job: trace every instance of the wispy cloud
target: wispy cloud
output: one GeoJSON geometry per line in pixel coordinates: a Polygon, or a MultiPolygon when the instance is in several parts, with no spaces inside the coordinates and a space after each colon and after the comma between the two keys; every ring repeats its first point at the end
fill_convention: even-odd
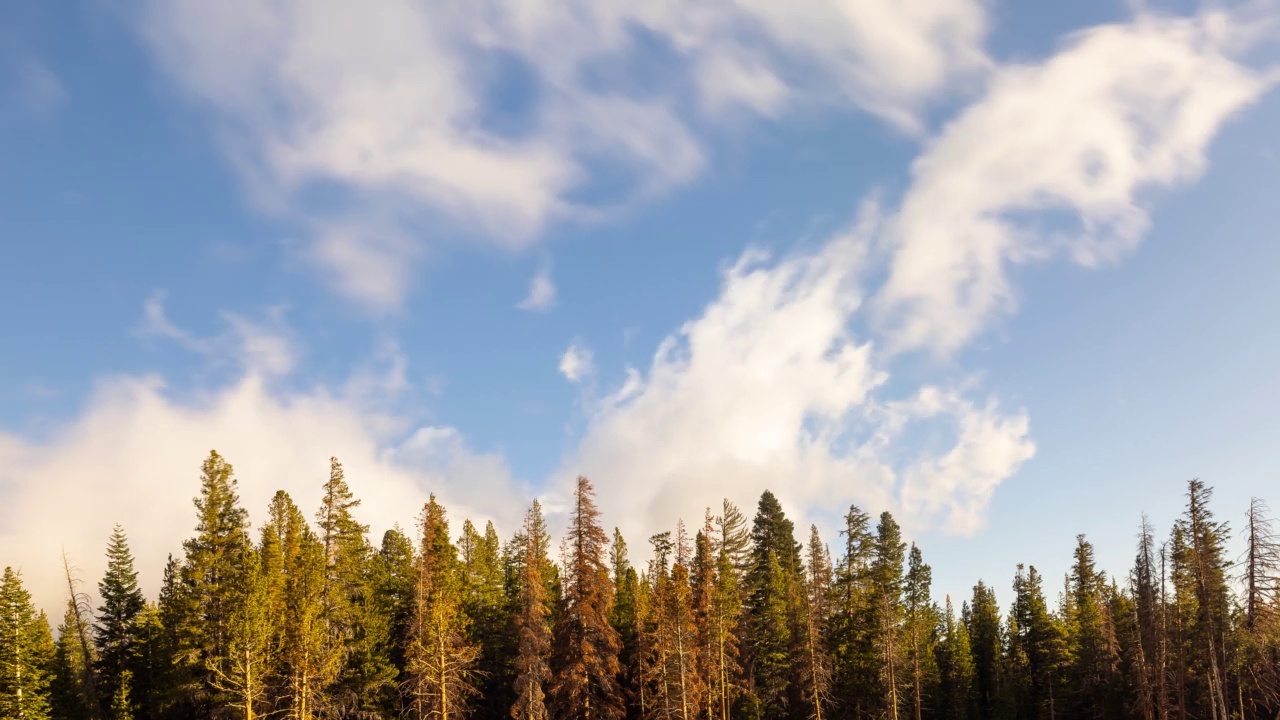
{"type": "Polygon", "coordinates": [[[531,280],[528,292],[524,299],[517,304],[518,309],[537,312],[544,312],[554,307],[556,300],[556,287],[552,279],[549,265],[544,265],[537,272],[531,280]]]}
{"type": "Polygon", "coordinates": [[[144,301],[142,321],[134,333],[142,337],[160,338],[172,341],[185,349],[218,362],[229,362],[247,371],[268,376],[284,376],[295,368],[299,353],[298,345],[284,320],[285,308],[276,306],[269,308],[264,319],[257,321],[232,313],[221,313],[221,319],[227,327],[222,333],[210,336],[198,336],[174,324],[169,318],[165,308],[166,290],[156,290],[144,301]]]}
{"type": "Polygon", "coordinates": [[[1140,16],[1131,23],[1098,27],[1075,35],[1063,50],[1043,63],[1003,67],[992,78],[985,94],[946,126],[913,164],[913,181],[897,212],[883,228],[885,250],[892,258],[890,278],[877,301],[893,348],[952,352],[970,341],[993,319],[1014,309],[1010,266],[1066,255],[1083,267],[1113,262],[1131,251],[1149,230],[1149,191],[1188,182],[1202,174],[1209,145],[1226,122],[1275,83],[1231,56],[1236,42],[1249,28],[1220,12],[1189,18],[1140,16]],[[1046,220],[1049,211],[1072,222],[1046,220]]]}
{"type": "Polygon", "coordinates": [[[247,0],[216,3],[139,0],[141,31],[166,74],[189,96],[209,109],[216,129],[262,207],[294,217],[313,234],[308,253],[340,291],[375,309],[396,308],[410,288],[409,271],[424,251],[424,221],[457,220],[453,232],[511,249],[528,247],[550,222],[587,218],[661,194],[694,178],[707,163],[703,139],[727,110],[775,117],[788,109],[836,103],[862,108],[909,132],[921,131],[920,112],[962,78],[978,75],[989,64],[981,48],[987,21],[979,0],[922,0],[907,7],[894,0],[803,0],[798,3],[714,0],[691,12],[685,6],[605,0],[531,5],[515,0],[495,0],[452,7],[403,0],[381,3],[376,13],[334,0],[289,0],[265,5],[247,0]],[[532,106],[514,120],[517,131],[490,125],[504,66],[514,64],[531,85],[532,106]],[[636,87],[632,79],[648,60],[635,41],[638,27],[667,47],[675,65],[665,82],[636,87]],[[628,178],[627,189],[592,205],[578,200],[599,175],[628,178]],[[313,188],[339,200],[319,206],[306,202],[313,188]],[[598,75],[614,79],[603,90],[598,75]]]}

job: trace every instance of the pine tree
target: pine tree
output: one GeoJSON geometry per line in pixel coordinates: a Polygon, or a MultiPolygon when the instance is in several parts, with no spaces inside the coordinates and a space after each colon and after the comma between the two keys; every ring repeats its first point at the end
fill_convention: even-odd
{"type": "Polygon", "coordinates": [[[96,656],[86,657],[77,628],[78,623],[77,612],[72,602],[68,601],[62,621],[57,630],[58,639],[55,643],[52,664],[50,670],[49,697],[51,714],[55,720],[82,720],[100,715],[86,686],[85,679],[91,672],[96,656]]]}
{"type": "Polygon", "coordinates": [[[94,639],[97,652],[97,673],[105,696],[112,698],[113,705],[123,689],[126,698],[138,697],[132,681],[139,673],[143,650],[139,617],[147,604],[137,581],[137,572],[124,530],[118,523],[114,528],[107,547],[108,564],[106,573],[98,586],[102,603],[99,608],[94,631],[94,639]],[[130,683],[127,688],[123,684],[127,673],[130,683]]]}
{"type": "Polygon", "coordinates": [[[1070,648],[1073,659],[1070,675],[1076,698],[1072,704],[1074,716],[1084,718],[1101,718],[1106,716],[1108,696],[1112,689],[1119,659],[1115,649],[1114,629],[1104,595],[1104,576],[1095,569],[1093,547],[1081,535],[1077,537],[1076,557],[1069,577],[1073,611],[1068,616],[1070,648]]]}
{"type": "Polygon", "coordinates": [[[237,652],[255,644],[245,638],[245,593],[252,585],[247,576],[251,549],[247,534],[248,514],[240,507],[233,467],[214,450],[202,465],[200,495],[194,499],[197,515],[196,536],[184,542],[185,561],[175,569],[177,577],[167,584],[169,592],[163,596],[162,614],[169,637],[172,684],[175,694],[169,703],[176,717],[200,716],[209,713],[210,703],[223,694],[217,687],[227,684],[225,679],[215,681],[215,668],[226,663],[232,654],[232,640],[238,644],[237,652]]]}
{"type": "Polygon", "coordinates": [[[841,533],[845,541],[844,553],[835,571],[832,616],[827,640],[834,658],[834,690],[835,704],[842,717],[864,718],[879,714],[878,693],[871,692],[879,683],[880,665],[875,644],[876,635],[872,620],[874,616],[873,604],[875,597],[872,569],[875,552],[875,539],[870,530],[870,516],[855,505],[844,516],[845,526],[841,533]]]}
{"type": "Polygon", "coordinates": [[[43,613],[37,613],[29,594],[22,585],[20,573],[7,566],[0,581],[0,718],[19,718],[23,720],[48,720],[50,716],[49,695],[49,668],[52,661],[53,643],[48,623],[43,613]]]}
{"type": "MultiPolygon", "coordinates": [[[[551,647],[550,609],[544,577],[544,568],[548,564],[546,531],[539,503],[535,501],[526,514],[522,535],[524,543],[519,590],[519,607],[515,620],[518,642],[517,655],[515,663],[516,677],[514,688],[517,696],[509,714],[515,720],[547,720],[549,715],[546,705],[546,687],[551,678],[549,662],[551,647]]],[[[625,545],[617,566],[625,564],[625,545]]]]}
{"type": "Polygon", "coordinates": [[[1144,720],[1168,720],[1167,672],[1164,623],[1165,608],[1161,595],[1162,571],[1158,564],[1153,529],[1144,514],[1140,527],[1138,552],[1130,579],[1135,606],[1135,622],[1136,641],[1131,649],[1135,670],[1139,712],[1144,720]]]}
{"type": "Polygon", "coordinates": [[[271,615],[269,581],[261,553],[251,547],[240,554],[234,586],[225,574],[220,578],[218,610],[220,619],[219,638],[220,652],[206,655],[204,662],[215,705],[224,714],[245,720],[253,720],[269,715],[270,685],[273,660],[277,655],[275,618],[271,615]]]}
{"type": "Polygon", "coordinates": [[[402,715],[404,697],[397,691],[398,681],[406,666],[405,656],[412,614],[414,589],[416,582],[415,559],[412,541],[396,526],[384,533],[379,551],[372,557],[366,581],[370,591],[369,601],[363,620],[368,650],[367,665],[363,675],[364,690],[359,698],[361,710],[374,716],[395,717],[402,715]]]}
{"type": "Polygon", "coordinates": [[[126,669],[121,672],[112,697],[109,714],[109,720],[131,720],[135,717],[136,709],[131,698],[130,689],[132,682],[132,672],[126,669]]]}
{"type": "Polygon", "coordinates": [[[785,517],[780,504],[772,493],[767,491],[762,494],[752,528],[752,560],[747,579],[749,598],[747,606],[748,648],[748,673],[751,678],[753,699],[762,715],[773,718],[791,717],[792,711],[802,707],[798,689],[790,681],[794,671],[793,644],[794,610],[793,597],[801,582],[800,545],[795,541],[793,523],[785,517]]]}
{"type": "Polygon", "coordinates": [[[64,550],[62,558],[68,593],[68,610],[65,623],[59,633],[60,637],[64,634],[69,635],[70,649],[75,656],[71,666],[77,670],[79,677],[74,684],[77,693],[81,695],[83,700],[81,704],[83,716],[86,720],[94,720],[102,715],[100,697],[98,693],[95,666],[97,660],[91,637],[93,621],[89,596],[79,590],[80,581],[75,575],[64,550]]]}
{"type": "Polygon", "coordinates": [[[816,525],[812,525],[808,546],[805,582],[802,595],[804,625],[801,664],[801,683],[803,687],[805,717],[811,720],[822,720],[830,715],[832,672],[832,662],[826,644],[826,638],[830,616],[830,601],[832,590],[832,570],[828,551],[820,536],[816,525]]]}
{"type": "Polygon", "coordinates": [[[973,656],[967,628],[963,622],[957,619],[949,594],[945,599],[941,638],[937,646],[936,654],[939,671],[939,700],[936,715],[940,720],[965,720],[970,717],[969,706],[974,680],[973,656]]]}
{"type": "Polygon", "coordinates": [[[479,648],[468,641],[468,621],[463,610],[463,593],[461,573],[456,549],[450,540],[445,510],[432,496],[421,513],[420,526],[422,534],[413,599],[413,610],[406,651],[406,693],[410,698],[412,717],[418,720],[433,718],[448,720],[465,716],[469,703],[475,694],[475,664],[479,657],[479,648]]]}
{"type": "Polygon", "coordinates": [[[921,551],[913,542],[910,549],[903,593],[904,629],[907,664],[910,676],[909,697],[914,720],[921,720],[936,683],[937,670],[935,662],[935,650],[939,621],[937,609],[931,598],[931,586],[932,572],[930,566],[924,563],[921,551]]]}
{"type": "Polygon", "coordinates": [[[733,504],[725,501],[722,509],[725,514],[715,519],[716,534],[713,540],[711,529],[704,530],[709,539],[708,550],[714,554],[714,585],[711,589],[706,623],[708,636],[710,665],[709,685],[711,705],[709,717],[715,720],[729,720],[734,702],[742,691],[740,639],[743,604],[741,565],[735,560],[736,534],[741,523],[732,519],[742,515],[733,504]]]}
{"type": "Polygon", "coordinates": [[[1241,712],[1246,717],[1275,717],[1280,714],[1280,538],[1275,531],[1264,502],[1253,497],[1247,516],[1243,575],[1245,583],[1241,624],[1238,631],[1235,673],[1240,679],[1241,712]]]}
{"type": "Polygon", "coordinates": [[[610,565],[614,587],[615,601],[610,613],[610,623],[618,633],[620,642],[619,660],[621,669],[620,685],[628,720],[638,720],[643,711],[640,658],[640,620],[638,608],[639,576],[629,560],[627,545],[619,529],[615,528],[610,551],[610,565]]]}
{"type": "Polygon", "coordinates": [[[900,528],[889,512],[883,512],[877,527],[871,573],[875,596],[871,604],[874,620],[872,625],[880,668],[880,692],[882,705],[889,720],[899,720],[902,677],[901,667],[903,655],[901,637],[903,613],[903,556],[906,545],[901,539],[900,528]]]}
{"type": "Polygon", "coordinates": [[[1188,616],[1185,639],[1187,653],[1196,660],[1191,664],[1189,690],[1193,695],[1191,702],[1206,716],[1215,720],[1225,720],[1230,715],[1227,703],[1225,641],[1229,625],[1229,593],[1226,580],[1226,562],[1223,548],[1228,536],[1228,526],[1215,520],[1208,506],[1213,491],[1196,478],[1188,484],[1186,511],[1178,524],[1182,529],[1187,544],[1180,558],[1183,574],[1194,611],[1188,616]]]}
{"type": "Polygon", "coordinates": [[[321,504],[316,516],[316,524],[324,565],[321,617],[328,644],[321,652],[327,657],[337,656],[339,669],[326,692],[329,704],[349,712],[374,709],[364,701],[389,682],[387,665],[377,652],[377,632],[371,633],[368,625],[381,622],[378,618],[370,616],[370,593],[368,573],[373,551],[367,537],[368,527],[355,519],[352,511],[360,506],[346,482],[344,468],[337,458],[330,458],[329,478],[324,485],[321,504]]]}
{"type": "Polygon", "coordinates": [[[506,596],[501,543],[492,522],[487,523],[484,534],[480,534],[468,519],[464,524],[459,544],[462,560],[464,611],[468,619],[470,642],[481,650],[477,668],[477,699],[472,711],[480,718],[501,718],[506,716],[514,700],[511,693],[515,678],[512,658],[515,654],[517,641],[511,632],[513,619],[510,605],[506,596]]]}
{"type": "Polygon", "coordinates": [[[327,567],[323,542],[307,524],[305,517],[285,491],[278,491],[273,498],[262,534],[261,553],[268,598],[266,612],[274,634],[271,640],[273,650],[272,685],[273,705],[290,720],[307,720],[327,713],[335,706],[329,690],[342,668],[345,645],[326,620],[332,608],[326,599],[327,567]]]}
{"type": "Polygon", "coordinates": [[[974,720],[990,720],[995,717],[1000,695],[1000,667],[1003,654],[1003,644],[1001,634],[1001,624],[994,590],[980,580],[974,588],[972,603],[964,614],[972,656],[973,669],[972,704],[974,720]]]}
{"type": "Polygon", "coordinates": [[[554,633],[553,677],[549,694],[554,717],[558,720],[617,720],[624,715],[618,682],[620,641],[617,632],[608,621],[613,599],[613,587],[605,561],[608,538],[599,523],[599,514],[594,501],[594,491],[587,478],[579,476],[565,542],[565,569],[563,607],[554,633]]]}

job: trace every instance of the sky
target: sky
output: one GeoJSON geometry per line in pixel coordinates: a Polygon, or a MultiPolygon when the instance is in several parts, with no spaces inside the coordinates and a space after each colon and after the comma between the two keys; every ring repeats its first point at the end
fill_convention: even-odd
{"type": "Polygon", "coordinates": [[[1280,7],[1274,0],[1044,3],[1025,0],[723,0],[671,2],[485,0],[461,5],[414,2],[84,0],[0,4],[0,563],[19,567],[39,603],[55,612],[65,600],[61,552],[92,592],[112,525],[125,526],[147,591],[156,592],[165,558],[193,533],[200,462],[215,448],[235,466],[241,497],[256,522],[277,488],[314,509],[332,455],[340,459],[375,539],[396,522],[407,529],[430,493],[444,502],[452,523],[492,521],[508,537],[535,496],[558,527],[574,477],[591,477],[607,525],[620,527],[639,556],[647,537],[731,500],[751,514],[763,489],[774,491],[803,536],[813,523],[836,550],[845,510],[891,511],[934,568],[935,596],[965,597],[980,577],[1006,596],[1018,562],[1061,578],[1078,532],[1095,544],[1103,568],[1123,580],[1144,512],[1163,535],[1181,510],[1190,477],[1214,486],[1217,516],[1238,526],[1252,496],[1280,502],[1280,388],[1279,267],[1280,7]]]}

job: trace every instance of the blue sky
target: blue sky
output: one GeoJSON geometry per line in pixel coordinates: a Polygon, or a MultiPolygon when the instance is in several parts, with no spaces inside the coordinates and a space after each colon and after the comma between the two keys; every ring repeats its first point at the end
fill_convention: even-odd
{"type": "Polygon", "coordinates": [[[727,495],[746,508],[769,486],[801,524],[817,523],[835,545],[834,521],[850,502],[895,512],[935,566],[936,593],[964,594],[979,577],[1005,590],[1019,561],[1060,576],[1077,532],[1089,534],[1109,571],[1124,571],[1142,511],[1165,532],[1191,476],[1216,486],[1219,515],[1238,522],[1251,495],[1275,496],[1280,354],[1276,186],[1280,176],[1274,4],[976,2],[952,0],[707,4],[700,12],[606,1],[541,7],[499,0],[450,16],[409,1],[354,15],[339,2],[6,4],[0,28],[0,326],[0,562],[19,564],[46,603],[56,602],[59,546],[93,577],[112,522],[126,524],[153,589],[164,557],[188,532],[198,462],[215,446],[237,467],[246,504],[256,514],[278,486],[311,505],[332,453],[341,457],[374,531],[409,522],[428,491],[442,496],[454,520],[494,518],[506,535],[534,495],[555,512],[574,473],[593,476],[609,523],[620,525],[635,544],[727,495]]]}

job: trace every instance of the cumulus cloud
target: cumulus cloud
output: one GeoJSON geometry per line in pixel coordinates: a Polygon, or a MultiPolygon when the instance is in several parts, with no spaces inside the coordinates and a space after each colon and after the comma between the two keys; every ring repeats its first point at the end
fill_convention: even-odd
{"type": "Polygon", "coordinates": [[[649,368],[631,371],[623,385],[596,403],[576,454],[567,462],[565,477],[578,470],[598,479],[604,510],[639,532],[670,524],[675,518],[730,497],[748,501],[771,488],[792,512],[809,519],[857,501],[871,507],[908,510],[910,524],[937,523],[962,534],[979,528],[990,491],[1035,453],[1024,412],[1002,413],[992,400],[978,405],[954,392],[931,388],[908,400],[889,402],[878,397],[888,377],[870,341],[857,339],[849,327],[864,305],[863,276],[868,266],[875,212],[867,210],[858,228],[837,236],[816,251],[775,260],[751,250],[725,273],[720,296],[698,316],[662,342],[649,368]],[[919,448],[909,457],[899,451],[898,442],[914,425],[959,426],[954,445],[939,453],[919,448]]]}
{"type": "Polygon", "coordinates": [[[599,217],[603,211],[662,193],[695,177],[705,164],[704,138],[725,110],[739,108],[774,117],[788,108],[832,103],[863,108],[910,132],[920,131],[920,112],[959,78],[977,74],[989,64],[981,48],[987,22],[980,0],[804,0],[783,5],[763,0],[714,0],[696,6],[602,0],[545,3],[493,0],[452,5],[396,0],[379,4],[378,12],[333,0],[289,0],[271,3],[138,0],[137,24],[164,72],[209,114],[258,204],[297,219],[312,235],[308,256],[326,272],[338,290],[373,308],[396,307],[410,287],[408,270],[422,253],[422,220],[456,219],[472,235],[506,248],[524,248],[556,219],[599,217]],[[629,179],[620,195],[590,205],[580,200],[598,176],[629,179]],[[514,76],[523,84],[524,107],[513,110],[509,87],[514,76]],[[651,67],[658,61],[677,65],[655,77],[651,67]],[[655,42],[669,51],[655,56],[643,46],[655,42]],[[307,203],[318,192],[326,202],[307,203]]]}
{"type": "Polygon", "coordinates": [[[356,514],[372,526],[374,540],[395,521],[408,530],[429,492],[434,492],[447,507],[455,527],[465,518],[493,520],[514,528],[521,504],[493,503],[492,498],[521,496],[501,456],[476,453],[450,427],[422,427],[402,442],[382,434],[362,407],[326,390],[287,394],[274,392],[264,377],[250,374],[190,402],[171,398],[162,379],[154,376],[117,377],[102,381],[79,417],[46,440],[0,434],[0,547],[7,549],[5,561],[19,564],[37,600],[46,608],[57,608],[66,589],[60,578],[59,549],[64,546],[85,580],[95,582],[104,568],[103,550],[112,525],[121,522],[129,534],[145,589],[155,593],[167,552],[181,553],[181,541],[192,534],[196,517],[189,501],[198,491],[199,465],[210,449],[218,449],[236,468],[242,502],[257,522],[275,490],[285,488],[309,515],[317,507],[331,454],[342,459],[353,491],[364,502],[356,514]]]}
{"type": "Polygon", "coordinates": [[[1102,26],[1074,35],[1064,49],[1043,63],[1003,67],[991,78],[987,93],[948,124],[913,164],[913,181],[896,215],[887,222],[884,242],[892,258],[891,275],[880,297],[882,319],[897,349],[925,348],[944,353],[958,349],[1014,304],[1009,266],[1064,254],[1085,267],[1115,261],[1137,245],[1148,229],[1147,191],[1194,180],[1204,169],[1208,145],[1228,119],[1260,96],[1273,82],[1230,55],[1246,29],[1221,12],[1191,18],[1143,16],[1128,24],[1102,26]],[[1052,212],[1071,221],[1055,223],[1052,212]]]}
{"type": "Polygon", "coordinates": [[[524,299],[517,304],[518,309],[537,312],[545,312],[554,306],[556,299],[556,287],[552,279],[549,266],[541,267],[531,280],[529,290],[524,299]]]}
{"type": "Polygon", "coordinates": [[[566,350],[562,356],[558,367],[561,374],[572,383],[578,383],[584,380],[595,371],[593,354],[589,348],[575,340],[566,350]]]}

